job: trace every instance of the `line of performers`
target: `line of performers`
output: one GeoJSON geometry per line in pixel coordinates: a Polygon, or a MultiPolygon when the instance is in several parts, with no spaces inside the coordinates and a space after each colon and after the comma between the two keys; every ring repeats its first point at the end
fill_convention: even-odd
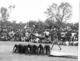
{"type": "Polygon", "coordinates": [[[15,44],[13,48],[13,53],[28,54],[34,54],[45,55],[49,55],[50,53],[50,45],[47,45],[43,46],[42,44],[36,45],[29,45],[31,44],[25,45],[19,44],[15,44]]]}

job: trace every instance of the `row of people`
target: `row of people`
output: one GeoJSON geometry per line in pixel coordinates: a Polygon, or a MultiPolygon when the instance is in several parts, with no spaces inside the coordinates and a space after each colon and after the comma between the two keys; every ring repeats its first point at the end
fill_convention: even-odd
{"type": "Polygon", "coordinates": [[[28,54],[36,54],[45,55],[49,55],[50,53],[50,46],[48,45],[43,46],[42,44],[36,45],[29,45],[31,44],[26,45],[18,44],[20,45],[15,44],[13,48],[13,52],[16,53],[18,53],[23,54],[21,53],[28,54]]]}

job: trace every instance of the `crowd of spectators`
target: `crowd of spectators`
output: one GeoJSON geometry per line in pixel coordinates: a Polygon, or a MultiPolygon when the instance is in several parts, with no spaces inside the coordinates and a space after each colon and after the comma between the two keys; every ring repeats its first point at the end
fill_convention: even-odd
{"type": "MultiPolygon", "coordinates": [[[[60,40],[64,42],[67,41],[78,41],[78,31],[69,30],[57,29],[56,28],[52,29],[45,29],[41,34],[37,32],[39,31],[37,31],[33,32],[33,30],[36,28],[31,29],[31,28],[25,25],[24,26],[19,28],[20,24],[19,27],[18,25],[14,25],[18,27],[14,27],[12,24],[7,23],[9,24],[7,24],[3,22],[0,24],[0,41],[26,41],[30,42],[28,41],[35,42],[47,42],[47,40],[50,41],[54,41],[52,40],[51,39],[50,35],[55,33],[55,30],[57,34],[59,39],[60,40]],[[48,35],[49,35],[49,36],[48,37],[48,35]],[[47,38],[47,39],[46,40],[46,38],[47,38]]],[[[54,37],[53,36],[53,38],[54,38],[54,37]]]]}

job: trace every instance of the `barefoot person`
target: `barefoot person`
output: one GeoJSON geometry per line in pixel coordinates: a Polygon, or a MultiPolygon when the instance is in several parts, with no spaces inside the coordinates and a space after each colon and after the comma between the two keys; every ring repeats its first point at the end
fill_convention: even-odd
{"type": "Polygon", "coordinates": [[[52,44],[51,50],[54,46],[54,44],[57,44],[61,51],[61,48],[59,44],[57,43],[59,43],[58,36],[59,35],[55,34],[55,38],[54,41],[52,40],[53,41],[52,44]]]}

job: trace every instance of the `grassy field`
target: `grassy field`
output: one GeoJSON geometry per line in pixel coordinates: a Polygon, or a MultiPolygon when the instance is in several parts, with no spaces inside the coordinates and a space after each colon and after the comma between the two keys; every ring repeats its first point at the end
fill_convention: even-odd
{"type": "MultiPolygon", "coordinates": [[[[78,61],[78,59],[69,57],[57,57],[42,55],[30,55],[20,54],[12,53],[13,48],[15,44],[34,44],[36,43],[32,43],[28,42],[30,43],[26,42],[0,42],[0,61],[78,61]]],[[[75,55],[76,57],[78,53],[78,47],[76,46],[61,46],[62,48],[61,52],[67,53],[71,53],[75,55]]],[[[54,50],[60,51],[58,50],[59,48],[55,45],[53,49],[54,50]]],[[[37,42],[36,45],[39,45],[37,42]]],[[[51,46],[50,43],[49,45],[51,46]]],[[[44,43],[43,45],[45,45],[44,43]]]]}

